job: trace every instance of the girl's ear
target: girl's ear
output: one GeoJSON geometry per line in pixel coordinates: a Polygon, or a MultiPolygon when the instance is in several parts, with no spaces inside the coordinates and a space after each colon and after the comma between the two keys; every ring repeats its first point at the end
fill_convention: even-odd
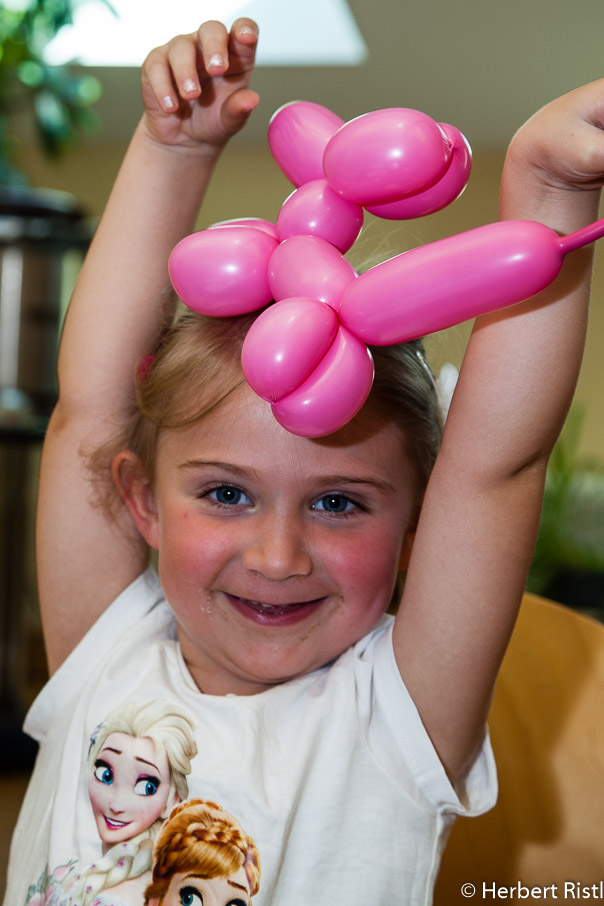
{"type": "Polygon", "coordinates": [[[112,479],[138,530],[150,547],[158,550],[159,542],[159,533],[157,511],[151,483],[138,456],[130,451],[122,451],[114,456],[111,466],[112,479]]]}

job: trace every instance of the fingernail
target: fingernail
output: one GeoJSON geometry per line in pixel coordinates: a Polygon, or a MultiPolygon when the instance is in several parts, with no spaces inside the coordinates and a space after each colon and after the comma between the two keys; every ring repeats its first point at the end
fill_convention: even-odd
{"type": "Polygon", "coordinates": [[[172,109],[176,107],[177,106],[175,100],[170,96],[166,96],[163,98],[163,102],[165,109],[172,109]]]}
{"type": "Polygon", "coordinates": [[[214,54],[210,59],[208,63],[208,68],[216,68],[224,66],[224,61],[222,55],[218,54],[214,54]]]}
{"type": "Polygon", "coordinates": [[[256,31],[252,27],[248,26],[242,26],[239,30],[239,35],[254,35],[255,37],[256,31]]]}
{"type": "Polygon", "coordinates": [[[186,93],[192,92],[197,90],[197,85],[193,79],[187,79],[183,84],[183,91],[186,93]]]}

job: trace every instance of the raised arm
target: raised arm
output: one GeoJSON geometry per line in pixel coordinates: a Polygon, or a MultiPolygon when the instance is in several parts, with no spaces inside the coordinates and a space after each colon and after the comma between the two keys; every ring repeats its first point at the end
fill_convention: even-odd
{"type": "MultiPolygon", "coordinates": [[[[581,362],[587,319],[592,253],[589,248],[569,254],[559,279],[545,292],[520,306],[478,319],[471,337],[447,423],[443,443],[423,505],[401,608],[395,627],[395,650],[399,666],[440,756],[452,777],[463,775],[481,741],[496,675],[512,631],[525,585],[538,529],[547,462],[571,402],[581,362]]],[[[564,96],[539,112],[515,135],[506,158],[501,191],[501,218],[539,220],[565,235],[597,219],[604,164],[604,79],[564,96]]]]}
{"type": "Polygon", "coordinates": [[[137,365],[153,345],[166,321],[167,261],[174,244],[193,229],[201,202],[220,152],[230,136],[241,128],[259,99],[248,87],[253,68],[258,29],[251,20],[239,19],[229,34],[219,22],[207,22],[193,35],[179,36],[151,53],[142,68],[142,93],[146,111],[136,130],[83,267],[67,315],[59,356],[59,399],[46,435],[40,478],[37,524],[37,562],[40,603],[50,671],[58,666],[110,602],[146,565],[148,552],[123,509],[111,520],[95,500],[86,456],[112,438],[128,420],[134,407],[133,378],[137,365]]]}

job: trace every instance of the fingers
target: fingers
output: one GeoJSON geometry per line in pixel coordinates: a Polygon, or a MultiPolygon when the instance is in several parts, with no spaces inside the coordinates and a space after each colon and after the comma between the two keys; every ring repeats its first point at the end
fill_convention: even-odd
{"type": "Polygon", "coordinates": [[[168,44],[153,50],[143,64],[142,73],[143,86],[147,85],[159,106],[167,112],[175,112],[179,106],[179,99],[192,100],[199,96],[201,90],[197,64],[197,46],[192,35],[174,37],[168,44]]]}
{"type": "Polygon", "coordinates": [[[221,116],[222,125],[225,131],[228,135],[232,135],[239,131],[255,108],[258,106],[259,100],[258,94],[250,89],[242,89],[230,95],[225,104],[221,116]]]}
{"type": "Polygon", "coordinates": [[[209,21],[200,26],[197,35],[202,56],[204,68],[209,75],[236,74],[251,70],[253,67],[258,36],[258,27],[253,20],[246,18],[239,18],[233,25],[229,34],[222,23],[215,21],[209,21]]]}
{"type": "Polygon", "coordinates": [[[157,103],[164,111],[172,113],[178,110],[180,99],[187,101],[195,100],[202,92],[202,83],[206,78],[250,72],[253,68],[258,32],[256,24],[250,19],[243,18],[236,21],[229,33],[223,24],[217,21],[206,21],[195,34],[177,36],[165,45],[152,51],[143,65],[143,81],[147,84],[157,103]]]}
{"type": "Polygon", "coordinates": [[[197,33],[198,45],[205,70],[210,76],[224,74],[228,66],[228,51],[229,35],[224,25],[217,21],[208,21],[201,25],[197,33]]]}

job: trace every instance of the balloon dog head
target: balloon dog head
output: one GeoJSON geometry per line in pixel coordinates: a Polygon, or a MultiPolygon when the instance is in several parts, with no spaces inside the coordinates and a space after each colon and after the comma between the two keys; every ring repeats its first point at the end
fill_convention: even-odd
{"type": "Polygon", "coordinates": [[[433,213],[455,200],[466,186],[471,167],[471,148],[456,127],[438,123],[419,111],[403,108],[380,109],[346,122],[319,104],[299,101],[284,106],[274,114],[269,127],[269,143],[274,159],[297,188],[282,205],[276,223],[253,218],[219,223],[183,239],[172,252],[169,268],[174,288],[187,307],[210,316],[234,316],[265,308],[249,330],[242,351],[242,368],[248,384],[271,405],[275,417],[289,432],[311,438],[337,431],[359,411],[371,391],[374,369],[368,345],[387,345],[412,339],[523,300],[540,291],[556,277],[567,251],[598,238],[604,227],[601,222],[562,240],[549,228],[529,220],[494,223],[405,252],[358,275],[344,256],[360,234],[364,209],[380,217],[403,220],[433,213]]]}

